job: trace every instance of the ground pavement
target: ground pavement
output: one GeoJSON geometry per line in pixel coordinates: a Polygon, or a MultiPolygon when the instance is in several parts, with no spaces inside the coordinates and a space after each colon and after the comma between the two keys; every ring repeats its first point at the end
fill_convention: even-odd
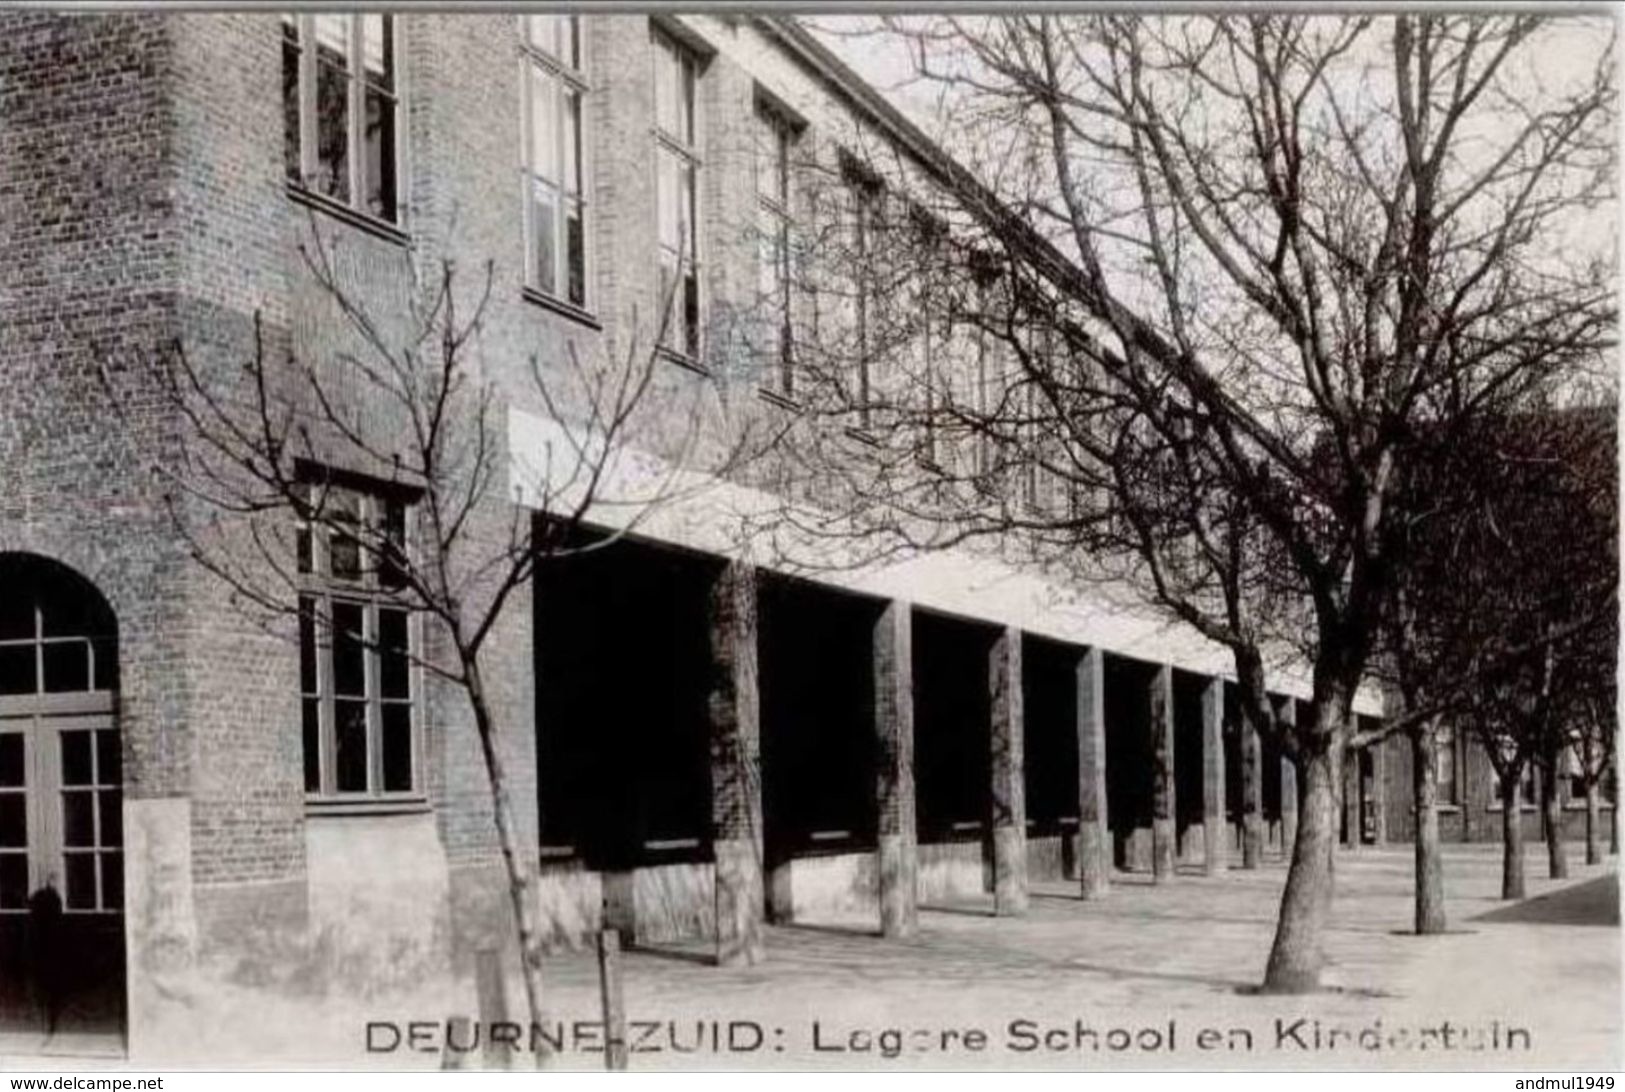
{"type": "MultiPolygon", "coordinates": [[[[1500,856],[1497,846],[1447,846],[1445,882],[1451,933],[1430,937],[1411,936],[1412,866],[1409,846],[1340,854],[1324,993],[1303,997],[1261,997],[1250,991],[1261,978],[1285,873],[1284,863],[1212,877],[1183,872],[1171,883],[1153,886],[1145,875],[1118,875],[1106,899],[1084,902],[1070,883],[1036,883],[1028,915],[1019,919],[991,917],[991,902],[922,907],[920,936],[904,942],[880,939],[861,921],[819,921],[768,929],[768,962],[742,971],[706,966],[700,944],[626,956],[626,1005],[632,1020],[680,1021],[676,1031],[651,1031],[633,1066],[724,1066],[1270,1068],[1618,1069],[1621,1056],[1619,895],[1614,865],[1575,865],[1567,883],[1544,880],[1544,853],[1528,855],[1529,900],[1512,905],[1499,900],[1500,856]],[[722,1049],[682,1055],[671,1047],[693,1043],[695,1018],[723,1021],[722,1049]],[[727,1022],[742,1020],[735,1051],[726,1050],[727,1022]],[[763,1046],[751,1051],[751,1023],[763,1029],[763,1046]]],[[[596,969],[586,957],[567,957],[549,968],[556,1011],[572,1017],[596,1013],[596,969]]],[[[570,1064],[599,1059],[574,1052],[570,1064]]]]}
{"type": "MultiPolygon", "coordinates": [[[[704,942],[623,953],[624,991],[634,1045],[633,1068],[1505,1069],[1567,1073],[1618,1069],[1621,1057],[1619,897],[1614,862],[1586,867],[1571,846],[1571,881],[1547,881],[1539,845],[1528,852],[1529,899],[1512,905],[1498,900],[1500,852],[1494,845],[1445,847],[1449,935],[1411,936],[1411,853],[1406,845],[1339,853],[1333,923],[1327,938],[1326,992],[1300,997],[1260,996],[1250,990],[1261,978],[1285,871],[1282,861],[1208,878],[1185,870],[1168,884],[1152,885],[1148,876],[1118,874],[1107,898],[1084,902],[1070,883],[1036,883],[1025,918],[994,918],[990,899],[921,907],[919,935],[907,940],[882,939],[867,920],[828,918],[766,929],[766,962],[739,970],[715,967],[704,942]]],[[[446,1014],[473,1010],[472,985],[427,984],[412,998],[272,1000],[255,993],[216,996],[188,1010],[175,1032],[221,1065],[277,1067],[429,1068],[443,1063],[446,1014]],[[256,1030],[254,1054],[232,1051],[245,1020],[256,1030]]],[[[590,951],[550,956],[545,970],[551,1031],[564,1039],[561,1067],[601,1067],[597,970],[590,951]]],[[[28,1044],[0,1045],[0,1070],[16,1057],[28,1044]]],[[[523,1019],[516,982],[509,982],[515,1019],[523,1019]]],[[[479,1066],[478,1052],[453,1056],[479,1066]]]]}

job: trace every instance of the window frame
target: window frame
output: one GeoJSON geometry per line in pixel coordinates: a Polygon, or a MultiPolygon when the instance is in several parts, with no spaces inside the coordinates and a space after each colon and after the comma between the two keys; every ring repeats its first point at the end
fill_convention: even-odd
{"type": "Polygon", "coordinates": [[[873,280],[871,266],[874,253],[874,233],[884,193],[878,182],[854,176],[848,179],[852,213],[852,247],[856,269],[853,277],[855,337],[858,371],[859,426],[867,430],[871,426],[873,415],[873,390],[872,331],[869,301],[873,280]]]}
{"type": "Polygon", "coordinates": [[[523,274],[525,291],[541,301],[589,317],[595,305],[593,286],[594,263],[590,241],[591,142],[586,138],[587,104],[591,89],[589,56],[579,14],[522,14],[518,15],[521,101],[520,179],[521,189],[521,219],[524,242],[523,274]],[[535,170],[537,161],[533,141],[536,132],[534,87],[538,78],[553,82],[553,111],[550,129],[554,144],[553,153],[559,179],[547,179],[535,170]],[[554,289],[543,288],[537,266],[537,230],[533,193],[538,182],[551,190],[554,198],[554,289]],[[551,49],[534,43],[532,33],[537,18],[570,20],[576,62],[558,55],[557,29],[551,49]],[[568,190],[569,180],[562,177],[566,145],[562,120],[566,93],[577,98],[575,193],[568,190]],[[581,300],[572,300],[569,294],[570,274],[567,240],[568,213],[573,205],[579,215],[581,236],[581,300]]]}
{"type": "MultiPolygon", "coordinates": [[[[355,497],[357,521],[363,526],[384,527],[389,504],[399,505],[401,514],[401,549],[410,559],[412,499],[400,492],[344,481],[311,481],[307,485],[312,518],[296,516],[300,736],[304,798],[308,810],[381,810],[422,808],[427,802],[423,732],[424,672],[419,659],[423,643],[421,611],[414,610],[402,591],[388,587],[380,578],[381,565],[363,563],[357,579],[332,574],[333,532],[330,504],[335,495],[355,497]],[[338,788],[338,750],[336,704],[340,699],[364,702],[367,786],[361,791],[338,788]],[[360,607],[362,620],[363,694],[337,695],[334,664],[337,632],[332,618],[336,603],[360,607]],[[383,708],[389,704],[408,707],[409,788],[384,789],[385,768],[383,708]],[[406,698],[387,697],[382,693],[383,653],[380,635],[382,614],[390,610],[405,615],[406,698]],[[303,770],[309,761],[304,724],[306,702],[317,702],[317,784],[313,790],[303,770]],[[315,658],[314,691],[306,690],[306,604],[311,608],[311,647],[315,658]]],[[[357,549],[364,560],[369,552],[358,542],[357,549]]]]}
{"type": "Polygon", "coordinates": [[[1460,806],[1462,794],[1462,776],[1464,765],[1464,756],[1458,741],[1460,737],[1453,727],[1446,726],[1439,729],[1434,739],[1437,803],[1442,806],[1451,807],[1460,806]],[[1450,764],[1450,779],[1446,781],[1444,775],[1446,755],[1450,764]]]}
{"type": "Polygon", "coordinates": [[[705,264],[700,226],[702,173],[705,165],[701,152],[705,140],[704,115],[700,100],[700,80],[706,62],[700,53],[657,23],[650,22],[652,103],[651,134],[654,146],[653,191],[655,198],[655,247],[657,255],[657,308],[668,301],[661,300],[658,274],[666,270],[668,257],[674,260],[673,294],[668,307],[661,307],[657,348],[661,353],[691,368],[703,371],[705,297],[703,275],[705,264]],[[688,253],[685,257],[680,239],[677,252],[666,246],[662,232],[666,203],[661,180],[663,161],[668,155],[677,161],[680,197],[682,174],[689,177],[688,253]],[[687,110],[687,137],[667,130],[661,119],[663,54],[670,54],[678,67],[679,88],[686,90],[686,100],[678,103],[687,110]],[[683,284],[689,277],[693,280],[694,322],[692,330],[687,325],[683,284]]]}
{"type": "MultiPolygon", "coordinates": [[[[1539,764],[1531,759],[1525,761],[1521,771],[1518,789],[1518,806],[1520,811],[1529,811],[1537,809],[1541,804],[1541,785],[1542,779],[1539,774],[1539,764]]],[[[1497,773],[1493,778],[1491,795],[1485,806],[1486,811],[1502,811],[1505,807],[1500,777],[1497,773]]]]}
{"type": "Polygon", "coordinates": [[[398,12],[355,11],[320,13],[301,10],[283,13],[279,22],[281,49],[288,49],[287,27],[293,26],[297,34],[293,40],[299,52],[296,87],[298,126],[297,134],[298,178],[288,176],[286,117],[284,106],[284,182],[290,194],[305,202],[341,213],[361,226],[382,230],[386,234],[401,234],[407,230],[406,170],[407,118],[405,50],[402,43],[403,23],[398,12]],[[315,28],[319,15],[343,16],[347,21],[346,168],[348,198],[331,195],[314,184],[319,168],[318,61],[315,28]],[[382,216],[366,207],[365,111],[368,80],[365,64],[366,20],[374,15],[384,20],[391,85],[387,91],[394,113],[394,136],[390,159],[393,170],[393,217],[382,216]]]}
{"type": "Polygon", "coordinates": [[[754,190],[759,232],[763,246],[758,249],[759,290],[761,286],[760,272],[766,264],[765,246],[772,245],[772,300],[763,292],[763,304],[773,309],[773,327],[764,357],[777,367],[777,388],[774,393],[786,399],[795,397],[794,371],[795,357],[791,264],[792,258],[793,205],[792,154],[802,130],[786,113],[758,93],[753,104],[753,132],[755,139],[753,154],[754,190]],[[771,195],[762,183],[763,171],[770,161],[775,177],[771,195]],[[764,154],[771,150],[771,160],[764,154]]]}

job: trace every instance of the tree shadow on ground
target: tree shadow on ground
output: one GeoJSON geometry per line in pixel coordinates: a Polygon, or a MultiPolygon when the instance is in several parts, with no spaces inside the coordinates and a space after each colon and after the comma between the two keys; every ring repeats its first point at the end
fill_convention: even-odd
{"type": "Polygon", "coordinates": [[[1324,995],[1354,997],[1363,999],[1390,1000],[1401,998],[1405,995],[1370,987],[1323,985],[1307,991],[1275,991],[1267,990],[1259,983],[1250,983],[1239,986],[1235,991],[1238,995],[1256,997],[1322,996],[1324,995]]]}
{"type": "Polygon", "coordinates": [[[939,913],[975,917],[992,918],[997,916],[995,910],[986,907],[944,904],[920,904],[918,908],[921,913],[939,913]]]}
{"type": "Polygon", "coordinates": [[[1468,919],[1475,922],[1607,926],[1617,927],[1621,923],[1618,878],[1613,875],[1605,875],[1564,889],[1498,908],[1468,919]]]}
{"type": "Polygon", "coordinates": [[[1197,974],[1122,968],[1074,960],[1066,964],[1068,968],[1102,975],[1115,980],[1147,980],[1177,982],[1201,985],[1228,992],[1242,992],[1247,989],[1257,987],[1247,983],[1223,977],[1197,974]]]}
{"type": "Polygon", "coordinates": [[[645,943],[638,943],[627,947],[626,952],[661,959],[706,966],[714,966],[718,963],[715,954],[711,952],[665,946],[658,946],[645,943]]]}
{"type": "Polygon", "coordinates": [[[775,928],[826,934],[832,936],[847,938],[879,938],[882,934],[878,928],[862,926],[791,921],[775,923],[775,928]]]}

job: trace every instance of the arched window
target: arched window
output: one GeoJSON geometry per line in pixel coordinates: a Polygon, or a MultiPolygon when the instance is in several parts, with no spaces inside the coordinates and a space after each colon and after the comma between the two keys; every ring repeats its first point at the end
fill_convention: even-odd
{"type": "Polygon", "coordinates": [[[70,570],[42,558],[0,554],[0,698],[113,690],[117,688],[116,626],[110,608],[95,588],[70,570]]]}

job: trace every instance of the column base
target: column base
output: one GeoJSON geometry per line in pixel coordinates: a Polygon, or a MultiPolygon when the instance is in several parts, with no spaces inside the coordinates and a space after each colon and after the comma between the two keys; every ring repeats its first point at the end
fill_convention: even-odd
{"type": "Polygon", "coordinates": [[[877,860],[881,934],[886,937],[897,938],[913,936],[918,931],[917,870],[917,848],[912,839],[900,834],[883,834],[878,837],[877,860]]]}
{"type": "Polygon", "coordinates": [[[1204,839],[1204,852],[1203,869],[1205,875],[1217,875],[1227,870],[1228,866],[1227,825],[1221,816],[1209,815],[1204,818],[1203,829],[1204,839]]]}
{"type": "Polygon", "coordinates": [[[1100,898],[1109,893],[1112,862],[1110,836],[1097,822],[1086,822],[1080,829],[1078,837],[1078,862],[1080,890],[1081,897],[1085,899],[1100,898]]]}
{"type": "Polygon", "coordinates": [[[792,860],[784,860],[773,866],[769,871],[767,883],[767,910],[768,920],[775,924],[789,924],[794,921],[793,872],[792,860]]]}
{"type": "Polygon", "coordinates": [[[995,915],[1000,916],[1021,916],[1028,909],[1028,893],[1025,838],[1023,830],[1012,826],[996,827],[993,833],[995,915]]]}
{"type": "Polygon", "coordinates": [[[1175,871],[1176,848],[1175,844],[1176,834],[1174,821],[1170,819],[1154,819],[1152,831],[1152,870],[1155,881],[1160,882],[1173,876],[1175,871]]]}
{"type": "Polygon", "coordinates": [[[719,966],[753,965],[761,962],[765,956],[762,929],[763,890],[759,852],[753,840],[728,839],[714,842],[715,872],[716,957],[719,966]]]}

